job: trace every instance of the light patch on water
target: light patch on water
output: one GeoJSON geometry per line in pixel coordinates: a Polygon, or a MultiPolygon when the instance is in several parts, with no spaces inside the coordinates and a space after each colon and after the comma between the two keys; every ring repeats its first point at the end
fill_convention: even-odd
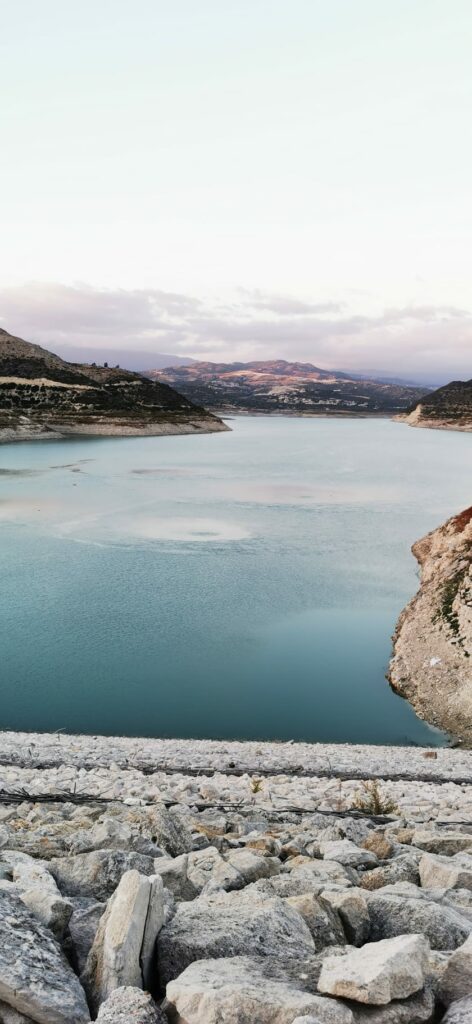
{"type": "Polygon", "coordinates": [[[188,467],[183,467],[167,466],[165,467],[137,468],[133,468],[129,470],[130,474],[142,476],[146,476],[163,475],[173,477],[185,477],[198,475],[202,475],[203,471],[188,467]]]}
{"type": "Polygon", "coordinates": [[[399,503],[402,499],[401,488],[382,485],[350,483],[336,486],[327,486],[322,483],[313,485],[284,483],[277,484],[269,483],[250,483],[241,480],[213,488],[228,500],[270,505],[341,506],[372,504],[378,502],[399,503]]]}
{"type": "Polygon", "coordinates": [[[52,513],[57,512],[60,507],[59,503],[48,499],[44,501],[40,499],[31,497],[22,499],[16,498],[4,499],[0,499],[0,521],[25,522],[29,522],[38,518],[45,517],[49,520],[52,513]]]}
{"type": "Polygon", "coordinates": [[[237,523],[209,518],[161,517],[147,517],[134,520],[125,526],[125,531],[143,539],[188,542],[202,542],[200,543],[239,541],[249,539],[250,535],[249,531],[237,523]]]}

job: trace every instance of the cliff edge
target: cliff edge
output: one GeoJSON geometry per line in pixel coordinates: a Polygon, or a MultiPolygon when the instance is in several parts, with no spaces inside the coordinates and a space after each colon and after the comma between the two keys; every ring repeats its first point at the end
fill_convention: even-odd
{"type": "Polygon", "coordinates": [[[420,717],[445,730],[468,745],[472,743],[472,506],[414,544],[412,550],[421,567],[421,583],[419,591],[401,614],[394,635],[394,653],[389,666],[389,680],[394,690],[410,701],[420,717]]]}

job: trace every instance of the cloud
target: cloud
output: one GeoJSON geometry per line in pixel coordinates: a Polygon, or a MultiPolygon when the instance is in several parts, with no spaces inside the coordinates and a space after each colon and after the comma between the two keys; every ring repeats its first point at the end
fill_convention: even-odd
{"type": "Polygon", "coordinates": [[[472,316],[468,311],[448,305],[391,307],[376,315],[353,313],[337,302],[309,302],[257,290],[238,289],[232,302],[211,302],[188,295],[153,289],[97,289],[83,283],[72,286],[38,282],[18,287],[0,289],[0,324],[12,332],[66,355],[69,349],[88,351],[120,350],[131,367],[139,352],[141,368],[147,351],[151,368],[154,354],[165,351],[176,355],[227,361],[281,357],[310,361],[320,366],[361,372],[366,366],[375,371],[425,380],[472,376],[472,316]]]}
{"type": "Polygon", "coordinates": [[[258,290],[238,289],[239,293],[248,307],[255,309],[262,309],[273,313],[278,316],[313,316],[338,312],[343,308],[341,304],[332,302],[328,303],[310,303],[294,298],[265,292],[258,290]]]}

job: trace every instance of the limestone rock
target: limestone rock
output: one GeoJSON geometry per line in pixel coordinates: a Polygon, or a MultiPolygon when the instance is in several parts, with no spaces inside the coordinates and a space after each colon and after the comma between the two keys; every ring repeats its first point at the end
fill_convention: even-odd
{"type": "Polygon", "coordinates": [[[71,855],[101,849],[130,850],[150,856],[155,857],[162,855],[162,851],[158,845],[127,823],[114,818],[103,817],[101,821],[94,824],[92,828],[85,828],[75,833],[70,842],[69,851],[71,855]]]}
{"type": "Polygon", "coordinates": [[[4,892],[0,892],[0,999],[22,1014],[41,1024],[86,1024],[90,1019],[84,992],[53,936],[24,905],[4,892]]]}
{"type": "Polygon", "coordinates": [[[144,976],[149,980],[156,937],[163,919],[162,880],[143,876],[133,869],[123,876],[100,921],[93,945],[87,960],[82,979],[92,1007],[97,1008],[117,988],[124,986],[143,988],[144,976]]]}
{"type": "Polygon", "coordinates": [[[158,959],[160,978],[163,987],[196,960],[252,955],[301,958],[315,952],[313,939],[305,922],[299,913],[278,897],[263,897],[251,887],[245,890],[202,897],[190,903],[181,903],[171,921],[162,928],[158,938],[158,959]]]}
{"type": "Polygon", "coordinates": [[[429,945],[422,935],[400,935],[398,937],[368,944],[341,957],[328,958],[324,961],[318,984],[319,992],[353,1000],[371,1005],[385,1005],[396,999],[404,999],[423,988],[428,959],[429,945]]]}
{"type": "MultiPolygon", "coordinates": [[[[257,882],[252,884],[247,887],[247,892],[252,892],[267,896],[278,896],[286,898],[311,894],[318,896],[329,882],[322,882],[315,876],[311,874],[307,874],[297,871],[298,872],[285,873],[266,879],[261,879],[257,882]]],[[[336,883],[332,884],[337,888],[336,883]]]]}
{"type": "Polygon", "coordinates": [[[389,860],[386,864],[365,872],[360,876],[359,885],[366,889],[373,890],[398,882],[410,882],[416,885],[419,881],[419,872],[417,858],[412,851],[389,860]]]}
{"type": "Polygon", "coordinates": [[[154,840],[169,856],[176,857],[192,850],[193,842],[189,820],[183,809],[177,805],[168,809],[164,807],[157,807],[153,808],[149,821],[154,836],[154,840]]]}
{"type": "Polygon", "coordinates": [[[24,903],[38,918],[45,926],[49,928],[58,939],[62,938],[67,927],[72,913],[72,906],[70,902],[62,897],[58,890],[56,896],[49,891],[34,887],[22,892],[20,897],[24,903]]]}
{"type": "Polygon", "coordinates": [[[92,897],[98,900],[106,900],[111,896],[125,872],[135,869],[144,875],[151,875],[154,871],[154,859],[131,851],[100,850],[68,857],[53,858],[50,862],[50,869],[62,893],[68,896],[83,896],[92,897]]]}
{"type": "Polygon", "coordinates": [[[431,854],[425,854],[420,862],[419,871],[422,886],[426,888],[455,889],[459,888],[472,890],[472,855],[461,853],[446,858],[431,854]]]}
{"type": "Polygon", "coordinates": [[[181,901],[186,901],[194,899],[201,891],[196,886],[188,877],[188,864],[189,854],[183,854],[175,858],[169,857],[157,858],[154,862],[154,871],[161,876],[165,888],[172,893],[176,900],[181,901]]]}
{"type": "Polygon", "coordinates": [[[414,830],[411,841],[414,846],[426,852],[440,855],[451,856],[457,853],[472,851],[472,835],[462,832],[442,832],[424,829],[414,830]]]}
{"type": "Polygon", "coordinates": [[[453,1002],[461,999],[466,996],[472,996],[472,935],[465,943],[453,952],[442,975],[440,990],[441,999],[446,1006],[453,1002]]]}
{"type": "Polygon", "coordinates": [[[469,1024],[472,1020],[472,996],[468,996],[453,1003],[452,1003],[443,1019],[442,1024],[469,1024]]]}
{"type": "Polygon", "coordinates": [[[105,904],[88,897],[71,897],[72,913],[68,927],[69,934],[65,948],[79,976],[85,968],[86,961],[94,941],[100,919],[105,909],[105,904]]]}
{"type": "Polygon", "coordinates": [[[357,947],[361,946],[368,941],[370,933],[370,917],[366,898],[361,889],[354,888],[342,891],[333,891],[327,890],[322,893],[323,898],[337,911],[341,920],[346,938],[349,943],[357,947]]]}
{"type": "Polygon", "coordinates": [[[371,926],[371,942],[404,934],[424,934],[433,949],[452,950],[463,944],[472,931],[472,922],[456,910],[445,905],[439,905],[427,899],[383,893],[381,890],[366,894],[371,926]]]}
{"type": "Polygon", "coordinates": [[[394,1001],[384,1006],[370,1006],[350,1003],[353,1012],[355,1024],[431,1024],[435,1019],[435,1002],[434,991],[428,983],[423,990],[403,1000],[394,1001]]]}
{"type": "Polygon", "coordinates": [[[187,901],[195,898],[210,885],[229,891],[239,889],[261,878],[267,878],[280,872],[281,866],[279,858],[264,857],[245,849],[231,850],[223,856],[211,845],[203,850],[193,851],[175,858],[156,858],[155,863],[155,871],[162,877],[164,884],[179,901],[187,901]]]}
{"type": "MultiPolygon", "coordinates": [[[[281,870],[280,860],[276,857],[261,856],[247,849],[230,851],[224,855],[224,862],[236,873],[235,878],[228,883],[221,886],[227,890],[239,889],[262,878],[266,878],[278,874],[281,870]]],[[[213,872],[212,877],[213,881],[219,882],[221,868],[219,865],[213,872]]]]}
{"type": "Polygon", "coordinates": [[[372,852],[376,855],[379,860],[386,860],[390,858],[394,851],[394,847],[392,843],[384,833],[380,832],[373,832],[363,840],[361,844],[363,848],[372,852]]]}
{"type": "Polygon", "coordinates": [[[284,866],[284,871],[289,872],[291,876],[302,879],[306,879],[323,887],[329,882],[345,886],[349,886],[357,883],[357,875],[354,869],[345,867],[337,862],[326,859],[322,860],[317,860],[301,857],[295,857],[286,862],[284,866]]]}
{"type": "Polygon", "coordinates": [[[166,1019],[161,1011],[156,1005],[149,994],[136,987],[125,986],[114,990],[100,1008],[97,1019],[98,1024],[136,1024],[167,1024],[166,1019]]]}
{"type": "Polygon", "coordinates": [[[24,853],[17,851],[3,850],[2,855],[3,861],[10,866],[12,874],[12,880],[19,892],[20,897],[25,904],[38,918],[43,924],[51,930],[58,939],[62,938],[69,921],[72,911],[71,902],[63,898],[47,866],[47,862],[35,859],[24,853]]]}
{"type": "Polygon", "coordinates": [[[170,1013],[170,1019],[177,1024],[245,1024],[252,1022],[259,1024],[291,1024],[298,1015],[312,1015],[319,1024],[353,1024],[353,1013],[347,1006],[308,991],[304,987],[302,982],[286,978],[282,968],[275,972],[272,963],[270,972],[264,973],[264,959],[246,956],[237,956],[230,959],[208,959],[191,964],[177,979],[168,984],[166,992],[170,1013]]]}
{"type": "Polygon", "coordinates": [[[310,893],[301,895],[289,897],[286,902],[297,911],[305,921],[314,940],[316,951],[331,945],[344,945],[346,940],[344,932],[339,915],[331,905],[329,901],[310,893]]]}
{"type": "Polygon", "coordinates": [[[10,1006],[3,1002],[0,1002],[0,1024],[34,1024],[31,1018],[19,1013],[10,1006]]]}
{"type": "Polygon", "coordinates": [[[369,850],[356,846],[356,844],[347,839],[337,840],[338,841],[324,842],[320,843],[320,851],[323,857],[329,860],[334,861],[344,866],[372,868],[378,866],[378,859],[375,853],[369,850]]]}
{"type": "Polygon", "coordinates": [[[311,1014],[307,1015],[299,1016],[293,1021],[293,1024],[320,1024],[319,1018],[316,1018],[311,1014]]]}
{"type": "Polygon", "coordinates": [[[150,887],[148,905],[140,956],[140,960],[144,989],[151,989],[155,981],[156,967],[155,963],[156,943],[157,937],[166,919],[165,908],[165,899],[162,880],[158,875],[149,879],[150,887]]]}

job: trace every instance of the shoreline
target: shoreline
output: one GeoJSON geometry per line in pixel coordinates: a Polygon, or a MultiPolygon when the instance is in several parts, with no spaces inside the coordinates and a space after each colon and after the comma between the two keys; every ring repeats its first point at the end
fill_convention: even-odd
{"type": "Polygon", "coordinates": [[[197,808],[207,807],[222,808],[251,804],[275,813],[351,813],[367,785],[377,779],[383,795],[394,802],[402,816],[414,821],[472,822],[472,751],[447,748],[414,748],[341,744],[275,743],[248,741],[175,740],[0,731],[0,803],[64,801],[114,803],[139,806],[157,802],[197,808]]]}
{"type": "Polygon", "coordinates": [[[33,424],[17,428],[0,428],[0,444],[50,440],[61,440],[90,438],[129,437],[179,436],[229,432],[231,428],[214,417],[202,417],[201,420],[179,423],[167,421],[147,427],[138,427],[108,423],[90,425],[85,423],[81,428],[79,424],[75,424],[71,427],[59,424],[50,429],[40,424],[37,430],[33,424]]]}

